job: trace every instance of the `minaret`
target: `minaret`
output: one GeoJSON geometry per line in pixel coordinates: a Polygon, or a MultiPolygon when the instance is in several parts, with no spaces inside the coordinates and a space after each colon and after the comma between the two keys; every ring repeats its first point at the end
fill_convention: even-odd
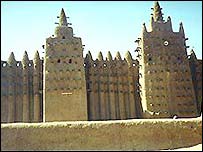
{"type": "Polygon", "coordinates": [[[59,25],[62,26],[68,26],[68,25],[65,13],[63,8],[62,8],[59,20],[59,25]]]}
{"type": "Polygon", "coordinates": [[[150,26],[150,30],[153,31],[172,31],[172,25],[170,16],[168,17],[166,23],[163,18],[162,8],[160,6],[158,1],[155,1],[154,3],[154,7],[150,9],[154,10],[153,11],[152,15],[151,13],[150,26]]]}
{"type": "Polygon", "coordinates": [[[185,35],[182,23],[181,22],[179,32],[173,32],[171,23],[171,19],[169,16],[166,22],[164,22],[162,14],[161,8],[158,2],[155,2],[151,19],[151,31],[147,32],[145,24],[144,26],[143,24],[141,37],[138,46],[139,50],[138,54],[140,67],[139,74],[139,80],[141,100],[145,118],[162,118],[173,117],[175,114],[179,117],[193,117],[197,116],[197,109],[194,90],[192,82],[189,64],[186,52],[185,35]]]}
{"type": "Polygon", "coordinates": [[[43,121],[56,121],[83,120],[87,120],[87,103],[86,86],[84,64],[83,51],[83,47],[81,38],[73,36],[73,29],[68,26],[67,18],[63,9],[62,9],[60,14],[59,21],[58,25],[55,30],[55,37],[50,37],[46,39],[46,47],[44,63],[44,80],[43,109],[43,121]]]}

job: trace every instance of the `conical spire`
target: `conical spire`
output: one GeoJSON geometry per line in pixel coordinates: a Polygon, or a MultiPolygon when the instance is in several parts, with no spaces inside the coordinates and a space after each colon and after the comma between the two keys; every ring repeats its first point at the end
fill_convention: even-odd
{"type": "Polygon", "coordinates": [[[34,64],[39,64],[40,62],[39,52],[37,51],[36,50],[34,57],[34,64]]]}
{"type": "Polygon", "coordinates": [[[98,60],[101,61],[103,60],[103,56],[101,50],[98,55],[98,60]]]}
{"type": "Polygon", "coordinates": [[[68,26],[68,25],[65,13],[63,8],[62,8],[59,20],[59,25],[62,26],[68,26]]]}
{"type": "Polygon", "coordinates": [[[122,60],[121,56],[119,51],[116,53],[116,57],[114,57],[118,60],[122,60]]]}
{"type": "Polygon", "coordinates": [[[29,60],[28,56],[27,51],[25,51],[23,57],[22,61],[22,65],[26,66],[27,65],[29,64],[29,60]]]}
{"type": "Polygon", "coordinates": [[[179,29],[179,33],[180,33],[184,36],[185,35],[184,32],[183,23],[181,21],[179,29]]]}
{"type": "Polygon", "coordinates": [[[112,56],[110,51],[108,51],[107,58],[108,61],[112,61],[112,56]]]}
{"type": "Polygon", "coordinates": [[[132,61],[132,57],[130,52],[128,50],[125,55],[125,58],[129,66],[130,64],[131,66],[132,61]]]}
{"type": "Polygon", "coordinates": [[[7,61],[10,66],[12,66],[16,64],[16,62],[15,57],[13,52],[11,52],[10,57],[9,55],[8,61],[7,61]]]}
{"type": "Polygon", "coordinates": [[[92,61],[93,60],[92,57],[91,52],[89,50],[88,53],[86,55],[85,60],[88,61],[92,61]]]}
{"type": "Polygon", "coordinates": [[[128,60],[132,60],[132,56],[130,52],[128,50],[125,55],[125,59],[128,60]]]}
{"type": "Polygon", "coordinates": [[[158,2],[159,1],[155,1],[153,11],[153,17],[155,22],[159,21],[163,22],[164,21],[162,15],[163,15],[161,10],[163,9],[161,8],[160,7],[160,6],[158,2]]]}
{"type": "Polygon", "coordinates": [[[197,60],[196,54],[195,53],[193,49],[190,51],[190,59],[197,60]]]}

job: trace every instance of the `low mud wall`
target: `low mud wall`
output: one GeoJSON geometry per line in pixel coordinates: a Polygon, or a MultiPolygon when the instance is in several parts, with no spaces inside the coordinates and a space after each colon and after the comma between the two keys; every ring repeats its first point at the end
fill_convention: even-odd
{"type": "Polygon", "coordinates": [[[21,123],[5,124],[1,124],[1,146],[2,150],[155,150],[172,149],[193,146],[202,143],[202,122],[201,118],[195,118],[191,119],[133,119],[129,120],[101,121],[96,121],[60,122],[38,123],[21,123]]]}

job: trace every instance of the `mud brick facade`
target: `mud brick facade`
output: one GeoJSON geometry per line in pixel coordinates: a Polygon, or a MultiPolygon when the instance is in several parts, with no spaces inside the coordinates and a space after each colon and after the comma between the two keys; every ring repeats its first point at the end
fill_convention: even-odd
{"type": "Polygon", "coordinates": [[[170,17],[165,21],[162,15],[162,9],[157,1],[154,4],[149,29],[143,23],[141,34],[135,42],[139,44],[136,50],[138,56],[132,56],[128,50],[123,59],[118,51],[114,58],[109,51],[105,60],[103,54],[99,51],[97,59],[93,60],[90,50],[83,58],[83,48],[82,39],[73,35],[73,29],[67,21],[65,13],[62,8],[58,25],[55,30],[55,34],[46,39],[45,52],[45,57],[41,60],[38,52],[36,52],[33,60],[30,60],[26,51],[23,56],[22,61],[16,61],[13,51],[7,61],[1,61],[1,123],[24,122],[29,122],[83,120],[110,120],[125,119],[148,118],[173,118],[175,115],[179,117],[196,117],[201,114],[202,92],[202,60],[197,59],[193,49],[188,56],[187,51],[186,38],[182,22],[177,33],[172,30],[172,22],[170,17]]]}

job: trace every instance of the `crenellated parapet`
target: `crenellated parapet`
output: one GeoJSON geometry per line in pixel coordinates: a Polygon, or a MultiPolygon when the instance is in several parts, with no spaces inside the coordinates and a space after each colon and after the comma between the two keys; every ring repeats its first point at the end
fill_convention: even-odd
{"type": "Polygon", "coordinates": [[[98,52],[98,56],[94,61],[90,52],[89,51],[84,60],[85,65],[86,79],[87,93],[89,104],[88,103],[89,112],[88,117],[89,115],[89,120],[100,120],[121,119],[136,118],[140,116],[140,112],[138,111],[136,107],[139,102],[137,80],[138,82],[138,61],[133,59],[131,54],[128,50],[123,60],[121,57],[120,52],[117,52],[114,58],[112,56],[110,51],[109,51],[106,58],[104,59],[102,52],[98,52]]]}
{"type": "Polygon", "coordinates": [[[132,58],[132,56],[130,52],[128,50],[125,56],[123,60],[120,54],[120,52],[116,52],[116,54],[114,58],[113,60],[113,58],[110,51],[109,50],[106,57],[105,60],[101,51],[100,53],[99,51],[98,56],[95,60],[93,59],[90,51],[88,51],[84,60],[85,66],[86,67],[92,66],[96,68],[97,67],[102,68],[107,67],[107,63],[109,65],[118,65],[132,67],[132,66],[135,67],[139,67],[138,64],[138,60],[132,58]],[[99,65],[101,66],[98,66],[99,65]]]}
{"type": "Polygon", "coordinates": [[[1,61],[1,81],[2,79],[1,88],[1,94],[2,92],[1,99],[1,107],[2,112],[1,114],[2,122],[32,122],[34,118],[34,93],[36,92],[40,92],[41,89],[41,95],[39,98],[39,110],[40,111],[36,112],[40,114],[40,119],[39,117],[38,122],[43,119],[42,118],[42,113],[41,115],[42,107],[42,78],[43,62],[44,61],[39,58],[39,54],[35,56],[34,60],[30,60],[26,51],[25,52],[22,61],[16,61],[15,58],[14,53],[12,52],[8,59],[8,61],[1,61]],[[35,78],[37,75],[37,79],[35,78]]]}

